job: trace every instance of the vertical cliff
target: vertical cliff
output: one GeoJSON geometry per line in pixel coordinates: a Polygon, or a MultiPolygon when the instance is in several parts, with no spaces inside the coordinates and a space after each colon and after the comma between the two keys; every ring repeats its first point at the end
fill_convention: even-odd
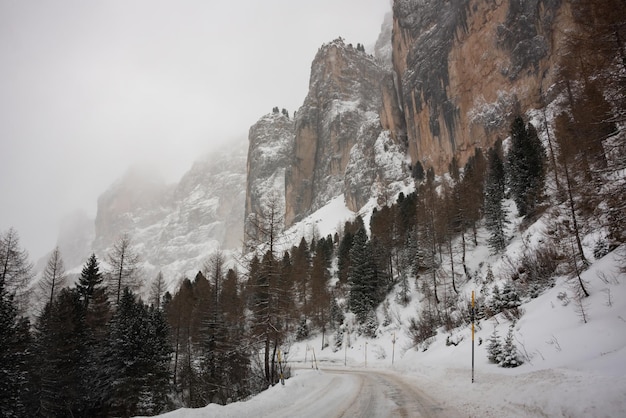
{"type": "Polygon", "coordinates": [[[249,237],[253,233],[247,220],[253,213],[260,213],[264,198],[272,195],[279,198],[281,207],[284,208],[285,170],[293,163],[294,123],[287,114],[275,112],[264,116],[250,128],[249,133],[245,211],[244,237],[249,237]]]}
{"type": "MultiPolygon", "coordinates": [[[[297,112],[292,164],[286,170],[285,182],[286,212],[286,225],[290,225],[325,204],[332,198],[344,193],[344,176],[351,150],[357,141],[357,134],[366,121],[378,118],[378,113],[381,106],[381,83],[386,73],[373,56],[338,39],[321,47],[312,64],[309,91],[303,105],[297,112]]],[[[375,140],[379,132],[372,132],[375,140]]]]}
{"type": "MultiPolygon", "coordinates": [[[[418,161],[440,173],[446,171],[453,154],[463,164],[476,147],[489,147],[499,135],[505,135],[511,115],[517,109],[526,109],[540,105],[548,88],[554,83],[556,51],[560,48],[562,34],[571,24],[568,5],[560,0],[466,0],[453,2],[441,0],[395,0],[393,7],[393,64],[396,77],[394,85],[401,98],[400,108],[406,127],[391,122],[386,125],[403,136],[405,128],[412,162],[418,161]]],[[[389,111],[397,119],[399,114],[389,111]]]]}

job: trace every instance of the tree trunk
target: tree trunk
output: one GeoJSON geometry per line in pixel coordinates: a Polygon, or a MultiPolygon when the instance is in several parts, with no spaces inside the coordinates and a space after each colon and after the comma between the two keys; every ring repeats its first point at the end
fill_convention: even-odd
{"type": "Polygon", "coordinates": [[[568,168],[568,164],[564,161],[563,165],[565,172],[569,206],[572,219],[573,228],[577,246],[580,258],[584,265],[588,267],[589,263],[584,254],[579,232],[579,229],[576,216],[573,197],[571,181],[568,168]]]}

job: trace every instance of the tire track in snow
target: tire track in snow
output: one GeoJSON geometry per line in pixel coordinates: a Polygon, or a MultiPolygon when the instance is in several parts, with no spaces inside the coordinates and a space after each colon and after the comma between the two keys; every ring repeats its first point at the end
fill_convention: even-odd
{"type": "Polygon", "coordinates": [[[358,377],[361,381],[360,389],[350,400],[345,402],[345,407],[336,414],[331,416],[340,418],[357,417],[367,417],[376,418],[380,417],[433,418],[449,418],[462,416],[456,411],[439,403],[419,389],[405,381],[395,374],[376,370],[325,369],[325,373],[341,375],[350,375],[358,377]]]}

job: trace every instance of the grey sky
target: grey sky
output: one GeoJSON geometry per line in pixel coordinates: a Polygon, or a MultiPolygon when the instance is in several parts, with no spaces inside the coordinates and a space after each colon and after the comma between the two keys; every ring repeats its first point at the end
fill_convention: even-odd
{"type": "Polygon", "coordinates": [[[339,36],[352,43],[374,44],[385,12],[391,9],[389,0],[320,0],[312,1],[276,0],[257,1],[147,0],[42,1],[0,0],[0,232],[15,226],[33,261],[54,247],[60,218],[79,208],[95,217],[97,197],[134,162],[158,165],[167,181],[177,181],[197,157],[219,143],[247,137],[248,127],[275,106],[296,111],[306,95],[311,62],[320,45],[339,36]]]}

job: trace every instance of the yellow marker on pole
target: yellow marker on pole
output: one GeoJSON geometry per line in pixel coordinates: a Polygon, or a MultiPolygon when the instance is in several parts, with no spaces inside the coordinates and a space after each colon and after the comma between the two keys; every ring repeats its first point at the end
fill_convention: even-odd
{"type": "Polygon", "coordinates": [[[474,330],[475,308],[475,295],[474,291],[472,291],[471,298],[471,310],[470,314],[471,320],[471,329],[472,351],[472,383],[474,383],[474,336],[475,328],[474,330]]]}

